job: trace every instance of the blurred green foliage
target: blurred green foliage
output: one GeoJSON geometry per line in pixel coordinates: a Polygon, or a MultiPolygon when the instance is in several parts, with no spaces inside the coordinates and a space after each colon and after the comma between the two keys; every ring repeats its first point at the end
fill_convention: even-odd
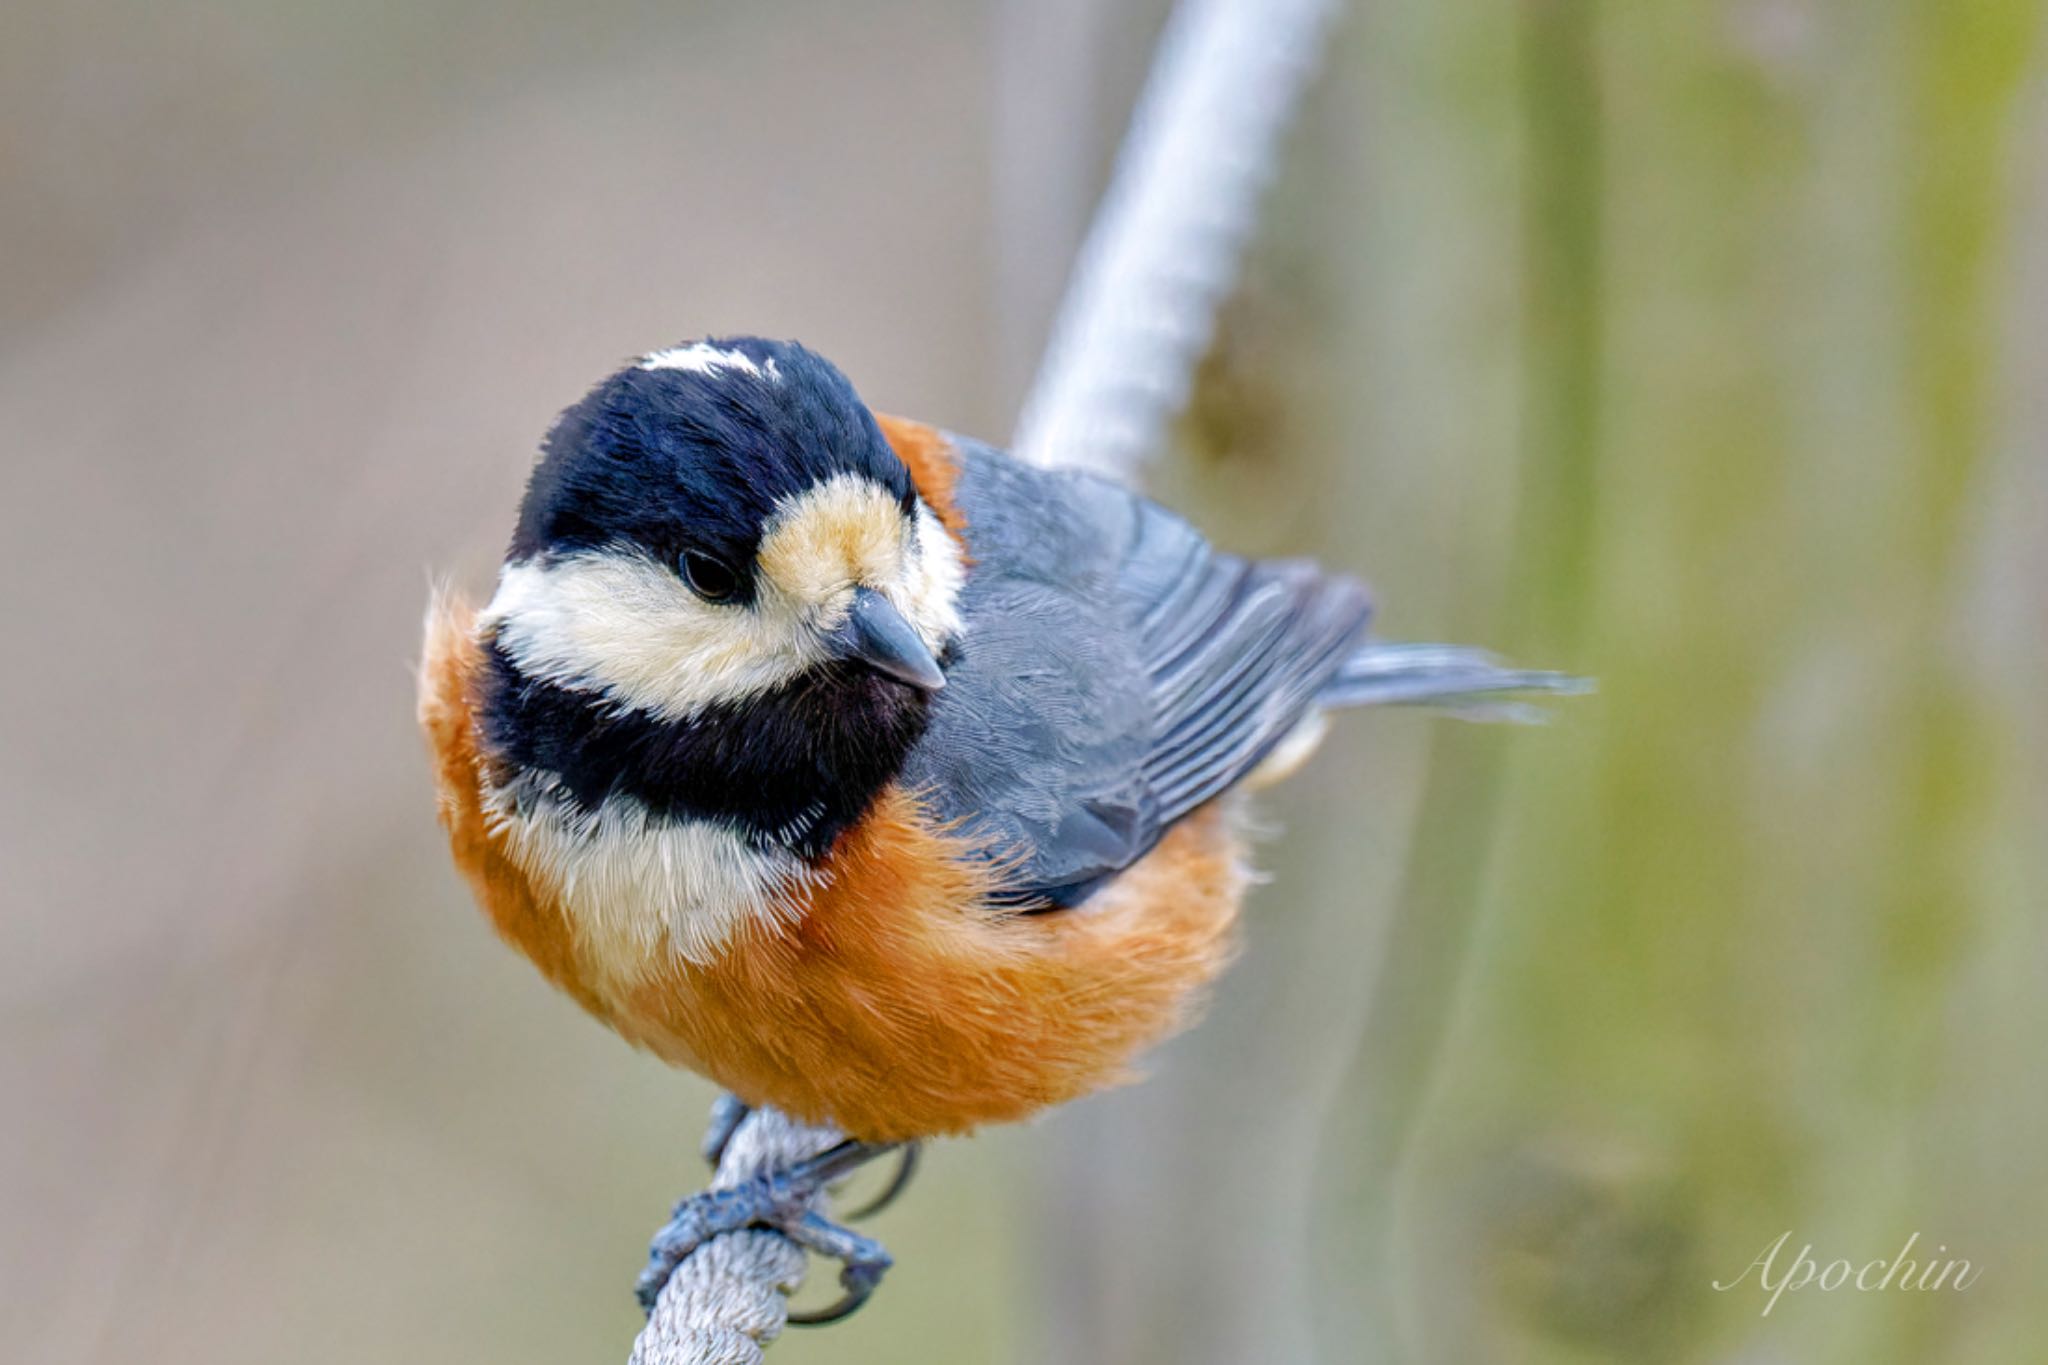
{"type": "MultiPolygon", "coordinates": [[[[2024,542],[1989,542],[1995,500],[2024,494],[2042,433],[2009,430],[2011,299],[2037,148],[2027,114],[2039,5],[1591,5],[1558,0],[1519,10],[1526,266],[1524,492],[1495,636],[1598,676],[1602,694],[1544,741],[1516,746],[1483,923],[1456,1028],[1409,1148],[1401,1235],[1414,1254],[1404,1346],[1417,1359],[2003,1361],[2039,1360],[2048,1332],[2039,1296],[2044,1179],[2039,1103],[2029,1093],[2044,1012],[2009,976],[2011,953],[2039,953],[2039,752],[2026,749],[2032,698],[2009,670],[2019,656],[2040,676],[2039,636],[1999,643],[1984,577],[2027,573],[2024,542]],[[1788,1227],[1823,1259],[1887,1257],[1914,1230],[1988,1268],[1969,1294],[1809,1294],[1763,1321],[1759,1294],[1710,1294],[1788,1227]]],[[[1463,788],[1418,835],[1420,887],[1442,849],[1476,853],[1463,788]]],[[[1494,780],[1483,759],[1460,783],[1494,780]]]]}

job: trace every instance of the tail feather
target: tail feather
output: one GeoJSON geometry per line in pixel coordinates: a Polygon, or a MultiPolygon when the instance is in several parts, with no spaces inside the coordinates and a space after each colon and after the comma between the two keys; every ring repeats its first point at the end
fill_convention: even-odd
{"type": "Polygon", "coordinates": [[[1564,673],[1509,668],[1483,649],[1450,645],[1372,641],[1354,652],[1318,694],[1318,704],[1328,707],[1400,704],[1424,704],[1470,720],[1540,721],[1544,711],[1511,696],[1520,693],[1568,695],[1593,691],[1592,680],[1564,673]]]}

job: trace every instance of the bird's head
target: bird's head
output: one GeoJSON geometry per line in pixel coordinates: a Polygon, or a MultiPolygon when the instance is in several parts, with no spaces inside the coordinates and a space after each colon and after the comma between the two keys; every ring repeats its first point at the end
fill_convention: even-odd
{"type": "Polygon", "coordinates": [[[500,649],[523,676],[600,699],[618,711],[682,721],[712,708],[735,708],[818,675],[853,679],[903,700],[944,687],[942,661],[961,628],[955,605],[963,574],[961,556],[848,380],[825,359],[795,343],[733,337],[654,352],[607,378],[560,418],[531,477],[496,595],[483,617],[500,649]]]}

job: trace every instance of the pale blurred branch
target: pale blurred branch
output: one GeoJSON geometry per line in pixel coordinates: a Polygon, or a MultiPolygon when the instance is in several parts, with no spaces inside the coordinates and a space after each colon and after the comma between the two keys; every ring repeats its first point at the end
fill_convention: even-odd
{"type": "Polygon", "coordinates": [[[1184,407],[1198,362],[1211,341],[1218,309],[1235,281],[1286,131],[1318,62],[1340,0],[1181,0],[1165,28],[1116,165],[1078,260],[1014,438],[1014,453],[1033,463],[1081,467],[1130,481],[1160,445],[1168,423],[1184,407]]]}

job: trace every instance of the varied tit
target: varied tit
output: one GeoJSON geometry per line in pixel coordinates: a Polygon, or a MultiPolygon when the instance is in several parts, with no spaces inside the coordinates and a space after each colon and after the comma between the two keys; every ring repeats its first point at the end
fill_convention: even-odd
{"type": "Polygon", "coordinates": [[[479,612],[443,596],[428,619],[420,702],[453,855],[497,929],[554,983],[631,1042],[709,1077],[745,1102],[839,1127],[867,1151],[1027,1115],[1128,1078],[1133,1057],[1179,1027],[1231,954],[1232,927],[1249,880],[1239,797],[1303,761],[1333,708],[1565,686],[1559,676],[1506,671],[1473,651],[1370,641],[1366,590],[1303,561],[1261,562],[1220,553],[1174,513],[1100,477],[1026,466],[987,446],[870,412],[838,369],[798,344],[738,337],[654,352],[609,377],[560,417],[533,472],[494,596],[479,612]]]}

